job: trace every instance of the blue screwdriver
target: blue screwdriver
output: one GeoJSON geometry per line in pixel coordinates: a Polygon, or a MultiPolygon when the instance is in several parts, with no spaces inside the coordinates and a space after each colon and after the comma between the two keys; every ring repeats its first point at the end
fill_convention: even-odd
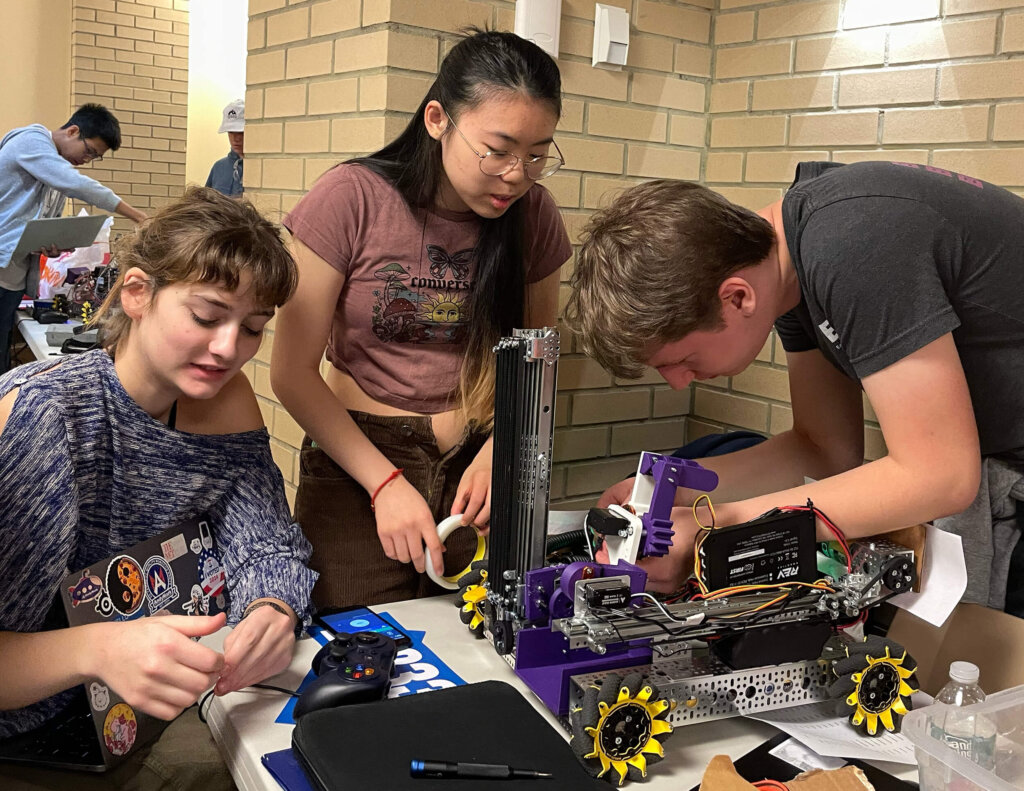
{"type": "Polygon", "coordinates": [[[533,770],[517,769],[507,765],[497,764],[486,764],[421,760],[413,759],[410,766],[410,775],[415,778],[466,778],[489,779],[507,779],[552,778],[553,774],[533,770]]]}

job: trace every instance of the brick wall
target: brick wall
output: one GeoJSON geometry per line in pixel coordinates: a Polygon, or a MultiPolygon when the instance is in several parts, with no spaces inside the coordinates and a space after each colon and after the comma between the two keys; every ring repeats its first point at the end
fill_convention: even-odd
{"type": "MultiPolygon", "coordinates": [[[[434,77],[441,59],[456,39],[455,31],[467,25],[512,29],[515,3],[503,0],[425,2],[413,0],[250,0],[246,149],[246,190],[268,215],[279,220],[325,170],[340,160],[378,148],[404,127],[434,77]]],[[[699,179],[707,131],[706,105],[712,64],[710,41],[714,0],[655,2],[648,0],[608,0],[631,13],[629,65],[620,73],[590,67],[595,0],[563,0],[559,62],[564,88],[564,114],[556,136],[569,165],[544,183],[554,195],[574,241],[587,216],[617,190],[653,176],[699,179]]],[[[594,495],[635,468],[637,450],[669,450],[683,443],[691,393],[674,393],[655,375],[636,382],[618,382],[568,345],[561,360],[552,498],[567,503],[590,501],[594,495]]],[[[248,369],[272,435],[272,448],[292,496],[297,478],[297,450],[302,431],[277,402],[269,386],[270,338],[248,369]]]]}
{"type": "MultiPolygon", "coordinates": [[[[72,0],[71,109],[88,102],[98,102],[109,108],[119,120],[122,132],[121,150],[106,155],[102,161],[82,167],[83,172],[114,190],[126,202],[145,211],[159,206],[180,195],[185,186],[185,149],[188,83],[188,0],[72,0]]],[[[131,227],[129,221],[118,217],[114,230],[131,227]]]]}
{"type": "MultiPolygon", "coordinates": [[[[713,81],[709,101],[710,135],[703,176],[708,185],[741,204],[755,210],[779,198],[792,179],[795,162],[805,159],[851,162],[874,159],[895,159],[929,164],[967,173],[1024,193],[1024,4],[1005,0],[791,0],[767,3],[750,0],[721,0],[713,22],[713,81]]],[[[729,428],[748,428],[776,434],[792,426],[784,351],[773,336],[752,367],[738,376],[695,385],[692,415],[688,418],[690,438],[729,428]]],[[[866,404],[866,454],[869,459],[885,454],[884,442],[870,406],[866,404]]]]}
{"type": "MultiPolygon", "coordinates": [[[[856,160],[893,157],[965,171],[1024,193],[1024,3],[1001,0],[609,0],[630,12],[631,38],[628,67],[620,73],[590,68],[594,0],[563,0],[559,62],[566,100],[557,138],[569,165],[546,183],[556,197],[574,242],[589,213],[624,187],[651,177],[699,178],[740,204],[757,209],[781,196],[799,159],[856,160]]],[[[387,0],[250,0],[247,112],[247,191],[273,218],[280,218],[334,162],[379,147],[406,124],[461,25],[474,24],[511,29],[515,4],[501,0],[447,0],[443,3],[387,0]]],[[[637,450],[667,450],[704,434],[732,428],[750,428],[775,434],[792,425],[784,354],[773,335],[747,372],[673,392],[653,372],[639,381],[617,381],[567,343],[560,367],[553,501],[569,506],[592,502],[594,495],[635,468],[637,450]]],[[[269,386],[269,339],[249,371],[271,430],[276,457],[293,494],[301,430],[276,401],[269,386]]],[[[886,452],[876,419],[866,403],[866,455],[873,459],[886,452]]]]}

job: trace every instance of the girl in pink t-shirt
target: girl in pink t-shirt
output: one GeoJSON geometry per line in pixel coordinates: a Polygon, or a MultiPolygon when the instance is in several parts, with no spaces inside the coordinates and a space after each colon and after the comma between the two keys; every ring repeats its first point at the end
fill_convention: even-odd
{"type": "Polygon", "coordinates": [[[430,548],[436,574],[459,569],[475,540],[468,530],[458,531],[447,544],[448,564],[444,564],[435,524],[450,514],[463,514],[463,524],[486,528],[489,522],[494,381],[492,346],[514,328],[552,326],[556,317],[559,271],[572,249],[551,195],[538,182],[565,164],[553,138],[561,108],[559,71],[554,61],[537,46],[508,32],[477,32],[461,40],[443,60],[437,77],[407,128],[380,152],[339,165],[323,176],[286,219],[300,273],[299,290],[278,317],[271,368],[272,385],[280,400],[305,431],[295,514],[314,547],[312,566],[322,574],[313,595],[320,607],[385,602],[442,592],[425,575],[424,545],[430,548]],[[319,365],[325,350],[330,365],[322,378],[319,365]]]}

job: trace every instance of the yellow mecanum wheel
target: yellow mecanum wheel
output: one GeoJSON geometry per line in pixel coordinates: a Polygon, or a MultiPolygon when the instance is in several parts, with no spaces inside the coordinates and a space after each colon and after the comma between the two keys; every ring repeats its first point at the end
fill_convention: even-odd
{"type": "Polygon", "coordinates": [[[460,618],[467,626],[472,634],[478,638],[483,637],[484,619],[481,605],[486,599],[487,589],[484,584],[487,578],[487,560],[477,560],[472,563],[469,571],[458,579],[459,591],[455,603],[460,610],[460,618]]]}
{"type": "Polygon", "coordinates": [[[868,736],[875,736],[885,732],[899,732],[903,716],[913,707],[909,696],[918,691],[916,676],[916,663],[903,647],[892,641],[871,635],[865,641],[847,646],[847,658],[838,661],[832,669],[837,678],[830,687],[830,694],[836,700],[837,712],[848,716],[852,725],[868,736]]]}
{"type": "Polygon", "coordinates": [[[646,778],[649,766],[664,758],[663,742],[674,730],[665,718],[674,707],[674,702],[660,697],[657,688],[637,672],[623,677],[611,673],[599,687],[595,685],[586,691],[582,703],[570,713],[573,750],[589,774],[620,785],[627,779],[638,781],[646,778]]]}

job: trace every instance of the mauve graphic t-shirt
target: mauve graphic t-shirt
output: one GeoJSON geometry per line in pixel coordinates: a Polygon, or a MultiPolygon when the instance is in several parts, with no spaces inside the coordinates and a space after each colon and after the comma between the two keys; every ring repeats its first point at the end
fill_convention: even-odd
{"type": "MultiPolygon", "coordinates": [[[[343,164],[325,173],[283,221],[294,236],[346,277],[336,308],[327,348],[327,358],[336,368],[351,375],[364,392],[381,403],[426,415],[452,409],[452,394],[457,386],[469,327],[467,307],[476,272],[476,247],[482,220],[472,212],[411,209],[390,182],[361,165],[343,164]]],[[[558,270],[572,252],[562,218],[549,191],[535,183],[523,197],[526,225],[524,266],[526,283],[538,282],[558,270]]]]}

